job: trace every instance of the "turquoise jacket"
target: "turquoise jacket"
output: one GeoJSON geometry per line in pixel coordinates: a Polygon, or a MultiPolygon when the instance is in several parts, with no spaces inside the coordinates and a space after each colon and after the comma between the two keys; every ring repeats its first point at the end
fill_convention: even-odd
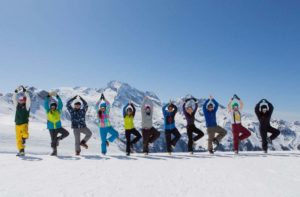
{"type": "Polygon", "coordinates": [[[63,108],[63,104],[61,99],[58,95],[57,97],[58,103],[57,110],[53,111],[51,111],[49,102],[50,98],[51,97],[47,97],[45,100],[44,107],[46,111],[47,115],[47,128],[50,130],[62,128],[61,117],[62,110],[63,108]]]}

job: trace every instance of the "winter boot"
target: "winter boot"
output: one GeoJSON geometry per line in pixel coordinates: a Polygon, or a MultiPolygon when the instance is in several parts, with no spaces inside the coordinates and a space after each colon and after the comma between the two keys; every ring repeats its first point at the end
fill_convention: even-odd
{"type": "Polygon", "coordinates": [[[216,152],[220,144],[218,140],[216,139],[214,139],[213,142],[213,147],[214,145],[213,151],[216,152]]]}
{"type": "Polygon", "coordinates": [[[273,145],[273,143],[270,137],[268,137],[267,140],[268,144],[273,145]]]}
{"type": "Polygon", "coordinates": [[[88,149],[88,146],[84,140],[82,140],[80,144],[80,146],[85,147],[83,148],[88,149]]]}
{"type": "Polygon", "coordinates": [[[16,156],[19,157],[24,157],[25,155],[25,150],[23,149],[22,148],[16,156]]]}
{"type": "Polygon", "coordinates": [[[53,148],[53,153],[52,151],[51,156],[57,156],[57,149],[55,148],[53,148]]]}
{"type": "Polygon", "coordinates": [[[208,151],[210,155],[213,155],[214,153],[214,151],[212,150],[210,150],[208,151]]]}

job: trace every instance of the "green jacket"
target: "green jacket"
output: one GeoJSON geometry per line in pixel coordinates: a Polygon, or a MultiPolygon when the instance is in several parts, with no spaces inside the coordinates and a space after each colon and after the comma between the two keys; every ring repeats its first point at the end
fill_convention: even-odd
{"type": "Polygon", "coordinates": [[[13,96],[13,102],[16,108],[15,121],[16,125],[28,124],[29,122],[30,111],[31,101],[29,94],[26,92],[25,91],[26,100],[26,104],[22,105],[18,103],[17,99],[17,95],[16,92],[13,96]]]}

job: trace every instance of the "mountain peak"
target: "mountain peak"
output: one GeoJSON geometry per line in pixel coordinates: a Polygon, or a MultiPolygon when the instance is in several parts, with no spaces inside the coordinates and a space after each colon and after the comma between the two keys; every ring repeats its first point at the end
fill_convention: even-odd
{"type": "Polygon", "coordinates": [[[115,80],[111,81],[107,84],[107,87],[113,89],[117,90],[121,88],[121,87],[125,85],[126,86],[130,86],[128,84],[115,80]]]}

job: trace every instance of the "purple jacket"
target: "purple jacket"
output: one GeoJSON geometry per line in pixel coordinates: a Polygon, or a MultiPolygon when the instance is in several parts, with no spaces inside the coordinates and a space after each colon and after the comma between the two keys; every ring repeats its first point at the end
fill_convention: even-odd
{"type": "Polygon", "coordinates": [[[183,107],[183,111],[187,121],[187,123],[188,127],[190,125],[194,125],[195,123],[194,124],[195,120],[195,115],[197,111],[198,107],[198,105],[196,102],[195,107],[195,108],[192,114],[187,113],[186,108],[186,103],[184,103],[183,107]]]}

